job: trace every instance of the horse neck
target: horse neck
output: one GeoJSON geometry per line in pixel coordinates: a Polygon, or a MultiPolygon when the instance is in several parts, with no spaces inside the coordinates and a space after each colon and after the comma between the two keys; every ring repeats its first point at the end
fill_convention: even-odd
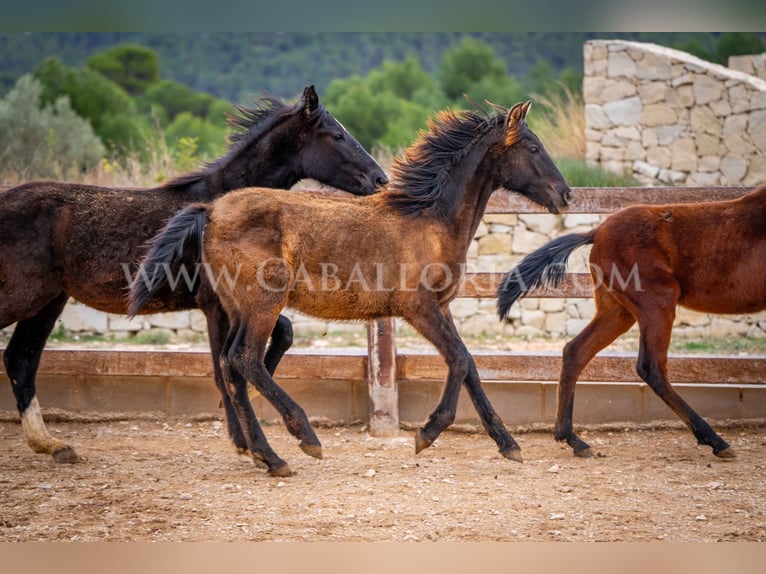
{"type": "Polygon", "coordinates": [[[492,162],[488,152],[491,141],[483,145],[479,145],[472,155],[465,159],[460,166],[462,177],[451,177],[452,184],[458,187],[458,191],[452,213],[451,220],[448,224],[452,235],[460,247],[467,251],[478,227],[492,193],[497,186],[493,176],[492,162]]]}
{"type": "Polygon", "coordinates": [[[184,195],[190,201],[210,201],[232,190],[248,187],[265,187],[281,189],[288,189],[301,179],[300,174],[296,172],[290,162],[285,163],[280,159],[284,157],[294,157],[294,153],[275,152],[258,141],[237,152],[223,157],[210,165],[204,170],[187,178],[181,177],[171,186],[173,190],[184,195]]]}
{"type": "Polygon", "coordinates": [[[290,159],[286,163],[283,158],[291,158],[295,156],[295,152],[270,149],[259,141],[250,145],[230,158],[225,157],[205,178],[208,192],[213,198],[233,190],[248,187],[265,187],[281,189],[288,189],[298,182],[301,177],[295,170],[290,159]]]}

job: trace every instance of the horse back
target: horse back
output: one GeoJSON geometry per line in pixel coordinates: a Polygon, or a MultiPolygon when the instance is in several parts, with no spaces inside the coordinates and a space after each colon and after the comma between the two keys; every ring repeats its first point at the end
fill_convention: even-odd
{"type": "Polygon", "coordinates": [[[456,292],[461,270],[458,265],[448,269],[438,263],[443,259],[450,260],[445,250],[450,238],[443,226],[432,221],[402,216],[380,209],[377,197],[326,198],[310,194],[281,194],[267,189],[251,188],[230,193],[214,202],[205,234],[205,259],[216,278],[226,275],[239,278],[228,288],[225,281],[219,282],[219,293],[241,289],[232,299],[241,301],[278,294],[281,302],[310,315],[339,320],[395,315],[402,309],[402,293],[411,293],[424,282],[448,295],[456,292]],[[256,295],[255,285],[267,287],[256,295]]]}
{"type": "Polygon", "coordinates": [[[631,206],[609,217],[595,232],[594,246],[591,252],[591,266],[597,268],[611,288],[629,276],[628,289],[654,291],[669,287],[678,290],[678,303],[695,310],[713,313],[747,313],[766,308],[766,187],[735,200],[689,204],[675,204],[652,206],[631,206]]]}
{"type": "MultiPolygon", "coordinates": [[[[123,313],[125,309],[125,291],[129,281],[125,271],[133,272],[144,253],[148,242],[174,213],[185,204],[182,194],[154,189],[123,189],[50,181],[41,181],[20,185],[0,195],[0,244],[2,248],[0,266],[5,267],[13,261],[25,260],[27,272],[39,275],[48,284],[57,283],[59,290],[92,307],[108,312],[123,313]]],[[[171,296],[167,305],[175,306],[171,296]]]]}

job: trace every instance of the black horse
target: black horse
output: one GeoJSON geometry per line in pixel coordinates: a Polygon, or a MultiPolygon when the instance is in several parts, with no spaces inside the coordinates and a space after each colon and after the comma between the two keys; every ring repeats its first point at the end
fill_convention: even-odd
{"type": "MultiPolygon", "coordinates": [[[[235,129],[227,154],[197,172],[186,175],[153,189],[117,189],[51,181],[26,183],[0,194],[0,329],[18,322],[4,354],[4,364],[11,383],[28,445],[36,452],[51,454],[57,462],[76,462],[80,459],[71,446],[52,437],[46,430],[36,396],[35,377],[44,345],[67,300],[71,297],[91,307],[110,313],[125,314],[128,284],[146,250],[146,244],[179,209],[192,202],[209,202],[232,190],[253,185],[285,189],[306,177],[360,195],[369,195],[388,180],[384,172],[354,138],[321,105],[313,86],[308,86],[297,104],[288,104],[269,96],[258,100],[253,108],[238,107],[229,120],[235,129]]],[[[246,443],[228,395],[224,388],[217,359],[228,329],[227,318],[203,277],[179,289],[160,291],[143,312],[173,311],[198,307],[206,314],[216,382],[223,398],[230,437],[238,448],[246,449],[246,443]]],[[[269,354],[269,365],[273,370],[292,340],[291,323],[282,316],[275,327],[269,354]]]]}

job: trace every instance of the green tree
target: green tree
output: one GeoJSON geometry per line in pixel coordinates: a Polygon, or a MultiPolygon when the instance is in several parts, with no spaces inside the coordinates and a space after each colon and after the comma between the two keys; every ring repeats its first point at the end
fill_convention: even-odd
{"type": "Polygon", "coordinates": [[[219,100],[211,95],[193,90],[187,86],[179,83],[167,80],[162,80],[150,86],[139,100],[139,108],[146,110],[153,106],[160,106],[167,114],[168,120],[172,121],[178,114],[185,112],[203,118],[207,117],[213,105],[219,100]]]}
{"type": "Polygon", "coordinates": [[[724,65],[728,65],[728,60],[730,56],[746,55],[753,54],[759,54],[766,51],[766,44],[758,34],[750,32],[725,32],[719,38],[716,51],[719,62],[724,65]]]}
{"type": "Polygon", "coordinates": [[[159,77],[159,71],[158,56],[152,49],[142,46],[131,44],[124,44],[115,46],[90,57],[86,63],[89,68],[101,74],[123,88],[126,92],[134,96],[143,93],[149,86],[158,81],[159,77]]]}
{"type": "Polygon", "coordinates": [[[366,149],[371,150],[377,145],[382,145],[396,150],[407,145],[415,138],[418,129],[425,127],[427,118],[434,110],[421,102],[438,99],[438,88],[433,81],[422,69],[413,57],[399,63],[386,62],[379,68],[372,71],[364,78],[357,76],[331,82],[323,98],[326,106],[341,121],[366,149]]]}
{"type": "Polygon", "coordinates": [[[405,60],[398,62],[388,60],[384,61],[381,67],[370,72],[368,78],[369,85],[372,90],[378,92],[389,91],[401,99],[412,100],[416,93],[426,90],[436,90],[437,86],[431,76],[425,72],[416,58],[409,55],[405,60]]]}
{"type": "Polygon", "coordinates": [[[77,116],[70,105],[68,97],[63,96],[48,104],[41,104],[43,90],[39,81],[28,74],[20,77],[15,86],[0,103],[0,178],[6,180],[17,177],[23,180],[40,177],[65,179],[78,172],[96,166],[104,154],[104,147],[87,121],[77,116]]]}
{"type": "Polygon", "coordinates": [[[368,150],[372,149],[373,144],[379,140],[385,132],[385,120],[376,101],[377,95],[371,90],[368,81],[358,76],[353,76],[349,78],[331,81],[323,97],[323,101],[328,110],[336,117],[342,121],[345,126],[363,146],[368,150]]]}
{"type": "Polygon", "coordinates": [[[475,98],[473,91],[478,84],[486,85],[494,81],[501,82],[507,75],[506,69],[503,63],[495,54],[491,47],[483,41],[470,37],[465,37],[458,45],[448,49],[444,54],[437,72],[438,79],[445,94],[452,101],[459,101],[465,93],[475,98]]]}
{"type": "Polygon", "coordinates": [[[143,141],[141,135],[141,126],[147,124],[146,120],[139,118],[134,100],[124,89],[98,72],[89,68],[84,68],[79,70],[67,67],[56,58],[48,58],[37,67],[34,74],[43,86],[43,103],[51,103],[61,96],[67,96],[75,112],[81,117],[89,121],[95,132],[112,151],[136,151],[143,141]]]}

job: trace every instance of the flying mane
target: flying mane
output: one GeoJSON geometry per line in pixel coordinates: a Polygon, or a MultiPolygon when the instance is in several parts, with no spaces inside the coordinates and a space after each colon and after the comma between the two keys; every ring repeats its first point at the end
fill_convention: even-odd
{"type": "Polygon", "coordinates": [[[421,131],[417,140],[404,151],[403,158],[396,158],[392,166],[392,181],[385,199],[390,206],[407,215],[416,215],[428,211],[448,218],[457,204],[457,194],[462,190],[448,186],[452,168],[468,155],[479,141],[496,128],[502,126],[507,109],[489,117],[474,111],[460,111],[444,110],[429,122],[428,131],[421,131]]]}
{"type": "MultiPolygon", "coordinates": [[[[248,147],[276,124],[289,116],[302,109],[302,102],[290,105],[280,99],[270,95],[266,95],[256,100],[253,107],[249,107],[234,103],[234,112],[226,115],[227,123],[233,130],[229,137],[229,147],[225,155],[211,162],[207,163],[198,171],[175,178],[165,183],[162,187],[169,189],[184,187],[205,179],[209,175],[217,171],[230,162],[239,152],[248,147]]],[[[320,105],[313,115],[323,114],[324,107],[320,105]]]]}

